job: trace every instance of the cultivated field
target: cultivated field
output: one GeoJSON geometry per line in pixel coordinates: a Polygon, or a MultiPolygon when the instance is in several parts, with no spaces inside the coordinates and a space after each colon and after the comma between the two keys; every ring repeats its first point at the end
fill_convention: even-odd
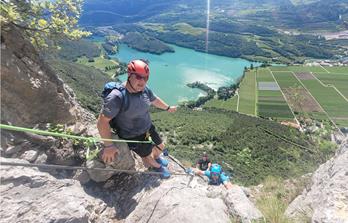
{"type": "Polygon", "coordinates": [[[116,71],[117,70],[113,69],[106,71],[105,68],[106,67],[118,65],[118,63],[117,62],[113,60],[105,59],[102,57],[95,57],[93,62],[89,62],[89,60],[87,57],[83,56],[78,59],[77,63],[93,67],[102,71],[110,75],[110,77],[113,77],[115,75],[116,71]]]}
{"type": "MultiPolygon", "coordinates": [[[[299,79],[299,80],[303,85],[313,96],[318,102],[331,119],[340,127],[348,126],[348,102],[336,88],[324,86],[315,78],[311,79],[299,79]]],[[[299,77],[298,76],[295,72],[295,76],[299,77]]]]}
{"type": "Polygon", "coordinates": [[[235,96],[227,100],[222,100],[214,99],[207,102],[204,106],[206,108],[210,107],[221,108],[223,109],[237,111],[241,113],[246,114],[255,115],[256,113],[256,85],[255,72],[246,72],[245,76],[240,84],[240,88],[238,94],[235,96]]]}
{"type": "Polygon", "coordinates": [[[346,75],[333,73],[314,73],[315,77],[320,80],[323,84],[329,86],[333,86],[337,88],[339,92],[340,92],[343,94],[345,98],[348,98],[348,72],[346,75]]]}
{"type": "MultiPolygon", "coordinates": [[[[239,98],[236,96],[226,101],[235,103],[228,108],[247,114],[268,117],[278,120],[293,120],[295,116],[306,114],[315,119],[320,120],[325,120],[331,122],[338,127],[348,127],[348,67],[296,66],[273,66],[275,67],[253,69],[247,73],[241,84],[239,91],[239,98]]],[[[213,102],[218,103],[219,99],[213,102]]]]}
{"type": "Polygon", "coordinates": [[[227,100],[222,100],[214,99],[210,100],[203,105],[204,108],[214,107],[215,108],[219,108],[227,110],[237,111],[237,109],[238,97],[236,96],[227,100]]]}
{"type": "MultiPolygon", "coordinates": [[[[304,113],[302,112],[313,113],[323,113],[319,115],[321,115],[325,117],[325,113],[317,101],[311,95],[302,85],[296,77],[293,72],[289,71],[280,72],[278,71],[272,71],[272,72],[278,83],[281,89],[284,94],[288,104],[292,110],[298,113],[304,113]]],[[[308,77],[308,73],[302,72],[303,73],[298,73],[303,79],[307,79],[312,76],[308,77]]]]}
{"type": "Polygon", "coordinates": [[[256,79],[255,72],[247,72],[245,77],[244,78],[239,90],[239,102],[238,111],[245,114],[256,115],[256,102],[257,98],[256,89],[256,79]]]}
{"type": "MultiPolygon", "coordinates": [[[[268,69],[258,69],[255,72],[258,85],[258,99],[257,104],[258,116],[275,118],[278,120],[293,120],[294,117],[282,92],[279,85],[274,77],[273,72],[268,69]],[[261,88],[263,83],[271,84],[276,87],[272,88],[267,88],[269,90],[265,90],[266,88],[261,88]]],[[[282,67],[277,67],[278,71],[282,69],[282,67]]]]}
{"type": "Polygon", "coordinates": [[[281,92],[279,91],[271,91],[259,90],[258,93],[258,104],[257,102],[258,110],[258,116],[275,118],[278,120],[292,120],[293,116],[281,92]]]}

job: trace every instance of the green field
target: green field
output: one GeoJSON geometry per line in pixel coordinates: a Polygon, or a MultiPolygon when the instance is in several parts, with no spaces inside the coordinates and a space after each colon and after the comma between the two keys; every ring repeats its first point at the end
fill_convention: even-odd
{"type": "Polygon", "coordinates": [[[327,71],[323,68],[320,66],[290,66],[287,68],[291,71],[296,72],[306,72],[310,73],[312,72],[327,73],[327,71]]]}
{"type": "Polygon", "coordinates": [[[325,69],[331,73],[339,73],[348,75],[348,67],[332,67],[324,66],[325,69]]]}
{"type": "Polygon", "coordinates": [[[110,77],[112,77],[115,75],[116,71],[116,69],[114,69],[106,71],[105,68],[105,67],[118,65],[118,64],[116,61],[103,58],[104,57],[97,57],[93,58],[94,60],[94,62],[88,62],[88,58],[84,56],[78,59],[77,63],[92,67],[93,67],[102,71],[108,74],[109,74],[110,77]]]}
{"type": "Polygon", "coordinates": [[[274,78],[272,77],[271,72],[267,69],[258,69],[257,72],[257,82],[274,82],[274,78]]]}
{"type": "MultiPolygon", "coordinates": [[[[258,100],[257,105],[258,115],[264,117],[268,117],[275,118],[279,120],[291,120],[294,118],[289,107],[280,90],[258,90],[258,100]]],[[[258,69],[257,78],[257,82],[275,82],[270,70],[266,68],[267,69],[258,69]]],[[[280,70],[285,70],[286,67],[275,67],[276,69],[280,70]]]]}
{"type": "Polygon", "coordinates": [[[258,104],[257,102],[258,110],[258,115],[264,117],[270,117],[275,118],[279,120],[292,120],[293,116],[289,107],[282,94],[281,91],[274,91],[258,90],[258,104]]]}
{"type": "Polygon", "coordinates": [[[301,85],[295,77],[294,77],[292,72],[273,72],[274,76],[276,79],[278,83],[281,88],[282,89],[290,87],[296,87],[301,86],[301,85]]]}
{"type": "Polygon", "coordinates": [[[296,72],[310,72],[310,71],[309,67],[303,66],[290,66],[287,68],[291,71],[296,72]]]}
{"type": "Polygon", "coordinates": [[[223,100],[215,99],[210,100],[203,105],[203,108],[217,108],[234,111],[238,111],[237,110],[238,97],[236,96],[233,97],[227,100],[223,100]]]}
{"type": "Polygon", "coordinates": [[[314,73],[314,74],[319,80],[325,84],[327,84],[334,85],[347,99],[348,97],[348,75],[332,73],[314,73]]]}
{"type": "MultiPolygon", "coordinates": [[[[348,102],[343,96],[348,97],[348,67],[325,67],[325,69],[320,66],[311,67],[307,66],[291,66],[287,69],[296,72],[304,72],[311,73],[323,83],[322,85],[317,79],[303,80],[300,81],[291,73],[283,71],[273,73],[283,92],[287,88],[292,87],[296,87],[301,90],[300,84],[302,83],[304,86],[320,105],[334,122],[340,127],[348,126],[348,102]],[[341,73],[327,73],[327,71],[331,72],[335,71],[341,73]]],[[[308,112],[313,117],[322,120],[327,120],[328,118],[324,112],[308,112]]],[[[271,70],[279,70],[278,68],[274,69],[271,70]]]]}
{"type": "Polygon", "coordinates": [[[348,125],[348,103],[334,88],[322,86],[318,81],[319,80],[313,79],[315,80],[300,80],[322,107],[335,122],[339,126],[343,127],[348,125]]]}
{"type": "Polygon", "coordinates": [[[323,67],[319,66],[311,66],[313,67],[308,67],[309,69],[309,71],[314,72],[323,73],[327,73],[327,72],[323,67]]]}
{"type": "Polygon", "coordinates": [[[239,94],[239,107],[238,112],[246,114],[257,115],[255,114],[256,110],[256,79],[255,72],[251,71],[252,72],[246,72],[246,74],[240,87],[239,94]]]}
{"type": "Polygon", "coordinates": [[[289,71],[288,66],[273,66],[269,68],[274,72],[277,71],[289,71]]]}
{"type": "Polygon", "coordinates": [[[281,103],[277,104],[273,103],[272,104],[268,103],[259,103],[258,106],[259,111],[258,115],[264,117],[272,117],[277,119],[278,120],[292,120],[293,118],[293,116],[287,104],[285,103],[281,103]]]}
{"type": "Polygon", "coordinates": [[[289,104],[293,111],[300,112],[300,113],[305,112],[315,119],[322,120],[328,120],[328,116],[324,112],[320,111],[315,111],[315,108],[320,109],[317,105],[315,100],[309,93],[305,94],[307,91],[296,78],[292,72],[273,72],[274,75],[279,85],[283,92],[286,96],[289,104]],[[290,89],[296,90],[295,92],[287,94],[286,91],[290,89]]]}
{"type": "Polygon", "coordinates": [[[205,33],[205,29],[200,28],[196,28],[186,23],[177,23],[173,25],[173,28],[177,29],[180,32],[184,34],[188,34],[193,35],[195,36],[200,35],[205,33]]]}

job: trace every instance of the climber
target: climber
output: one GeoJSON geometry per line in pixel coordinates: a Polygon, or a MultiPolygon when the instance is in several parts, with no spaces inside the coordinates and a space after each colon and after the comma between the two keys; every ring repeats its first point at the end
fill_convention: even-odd
{"type": "Polygon", "coordinates": [[[211,162],[206,152],[204,152],[202,156],[203,157],[199,159],[196,164],[196,168],[201,170],[204,171],[208,169],[210,169],[211,165],[211,162]]]}
{"type": "MultiPolygon", "coordinates": [[[[167,168],[168,161],[160,156],[164,148],[164,144],[151,120],[149,112],[150,104],[158,108],[172,113],[176,111],[176,106],[169,106],[149,89],[146,85],[150,75],[150,71],[147,61],[141,60],[134,60],[128,63],[128,79],[118,87],[116,87],[103,97],[104,103],[99,116],[97,125],[101,138],[112,139],[112,129],[121,139],[141,141],[147,141],[150,136],[155,145],[140,143],[128,143],[128,147],[140,156],[145,166],[151,166],[157,171],[162,173],[162,178],[169,178],[170,174],[167,168]]],[[[119,152],[118,148],[112,142],[104,141],[102,154],[102,158],[105,163],[110,163],[114,161],[119,152]]]]}
{"type": "Polygon", "coordinates": [[[210,168],[210,169],[203,171],[196,168],[190,168],[186,169],[186,172],[190,174],[195,174],[205,176],[207,176],[209,180],[209,184],[212,185],[218,185],[222,184],[224,185],[226,189],[228,189],[232,188],[232,184],[230,181],[228,176],[226,176],[225,172],[223,172],[221,165],[217,164],[212,164],[210,168]]]}

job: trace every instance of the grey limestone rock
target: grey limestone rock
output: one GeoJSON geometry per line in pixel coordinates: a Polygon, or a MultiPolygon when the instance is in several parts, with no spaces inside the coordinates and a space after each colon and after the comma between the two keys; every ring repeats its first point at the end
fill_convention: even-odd
{"type": "MultiPolygon", "coordinates": [[[[119,151],[119,153],[113,163],[109,164],[105,164],[101,159],[101,157],[99,157],[95,159],[87,161],[86,166],[89,168],[111,168],[125,170],[135,170],[135,160],[132,155],[126,143],[115,143],[115,144],[119,151]]],[[[88,173],[91,179],[97,182],[103,182],[110,178],[111,177],[117,173],[109,171],[92,170],[88,170],[88,173]]],[[[114,139],[118,139],[118,138],[115,134],[113,137],[114,139]]]]}
{"type": "MultiPolygon", "coordinates": [[[[114,214],[112,208],[107,208],[107,205],[101,200],[86,194],[78,181],[68,179],[60,180],[57,179],[47,173],[41,172],[34,168],[7,166],[1,165],[0,170],[1,181],[0,188],[1,197],[0,210],[0,222],[77,222],[81,223],[98,222],[110,222],[114,214]]],[[[27,162],[17,159],[9,159],[1,158],[1,161],[16,162],[27,162]]]]}
{"type": "Polygon", "coordinates": [[[41,153],[43,154],[38,155],[37,160],[36,158],[35,163],[39,164],[43,164],[46,163],[47,159],[47,155],[45,153],[41,153]]]}
{"type": "Polygon", "coordinates": [[[200,178],[187,175],[188,176],[177,176],[162,182],[160,187],[154,188],[152,191],[143,193],[141,202],[127,218],[125,222],[160,222],[164,221],[169,222],[208,222],[230,222],[230,219],[238,219],[242,222],[248,223],[257,220],[263,219],[262,214],[256,208],[247,198],[242,189],[238,185],[233,185],[233,189],[227,190],[222,186],[210,186],[200,178]]]}
{"type": "Polygon", "coordinates": [[[20,158],[26,160],[30,162],[34,162],[37,158],[39,153],[37,152],[39,151],[33,150],[28,150],[26,151],[22,154],[20,158]]]}
{"type": "MultiPolygon", "coordinates": [[[[160,180],[159,176],[141,175],[133,176],[121,174],[111,179],[102,187],[86,190],[77,180],[65,179],[60,181],[47,173],[41,172],[34,168],[1,166],[0,170],[1,180],[0,190],[1,196],[0,218],[5,222],[121,222],[178,222],[182,223],[189,222],[230,222],[230,219],[238,219],[242,222],[250,222],[254,220],[262,219],[262,217],[254,206],[247,198],[242,189],[236,185],[228,191],[222,186],[210,186],[202,178],[189,175],[176,175],[167,180],[160,180]],[[91,193],[86,191],[95,191],[91,193]]],[[[169,167],[173,173],[183,173],[182,168],[171,161],[169,167]]],[[[27,162],[14,159],[0,159],[13,162],[27,162]]]]}
{"type": "Polygon", "coordinates": [[[222,198],[227,206],[229,211],[232,216],[236,216],[237,217],[243,222],[252,222],[253,220],[262,219],[263,217],[262,213],[261,213],[247,197],[241,187],[235,185],[229,190],[225,194],[227,195],[222,198]]]}
{"type": "Polygon", "coordinates": [[[292,218],[297,222],[302,222],[306,219],[311,219],[312,222],[319,223],[348,223],[348,143],[346,141],[337,152],[335,156],[317,169],[313,175],[311,181],[311,186],[303,191],[303,193],[294,200],[289,206],[286,211],[286,215],[292,218]]]}

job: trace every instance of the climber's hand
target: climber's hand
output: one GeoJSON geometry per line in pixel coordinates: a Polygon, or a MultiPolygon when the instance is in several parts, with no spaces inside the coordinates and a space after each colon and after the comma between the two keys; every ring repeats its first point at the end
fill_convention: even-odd
{"type": "Polygon", "coordinates": [[[103,149],[102,159],[105,163],[109,163],[113,162],[116,157],[119,153],[119,150],[114,146],[108,146],[108,147],[103,149]]]}

